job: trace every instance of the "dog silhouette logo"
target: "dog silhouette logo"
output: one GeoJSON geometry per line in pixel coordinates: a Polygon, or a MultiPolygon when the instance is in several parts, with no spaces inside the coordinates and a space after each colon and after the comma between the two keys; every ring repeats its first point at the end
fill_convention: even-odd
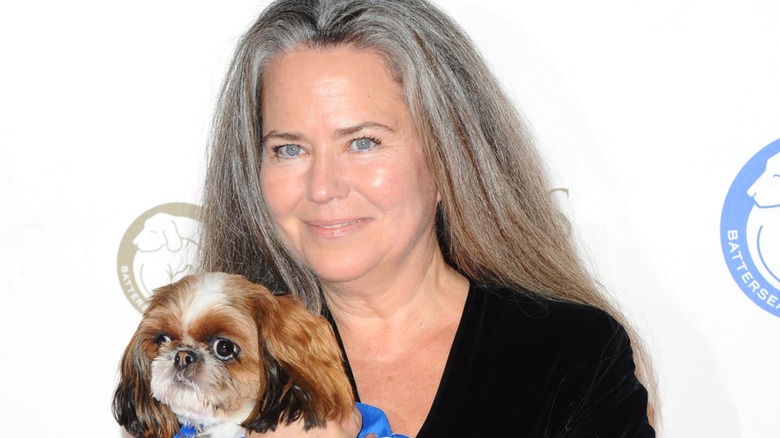
{"type": "Polygon", "coordinates": [[[721,220],[721,241],[725,259],[732,276],[743,292],[757,305],[775,316],[780,316],[780,139],[764,148],[752,157],[739,173],[733,182],[725,200],[721,220]]]}
{"type": "Polygon", "coordinates": [[[119,246],[117,261],[117,273],[124,293],[129,301],[140,313],[145,310],[154,289],[177,280],[194,272],[198,246],[199,220],[199,207],[185,203],[170,203],[155,207],[145,212],[136,219],[126,231],[119,246]]]}

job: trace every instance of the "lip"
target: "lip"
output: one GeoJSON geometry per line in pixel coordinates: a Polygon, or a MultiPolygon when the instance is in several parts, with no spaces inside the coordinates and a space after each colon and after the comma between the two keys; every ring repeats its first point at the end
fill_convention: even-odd
{"type": "Polygon", "coordinates": [[[313,234],[324,239],[333,239],[347,236],[356,232],[366,226],[371,220],[368,218],[344,218],[342,219],[306,221],[306,223],[313,234]]]}

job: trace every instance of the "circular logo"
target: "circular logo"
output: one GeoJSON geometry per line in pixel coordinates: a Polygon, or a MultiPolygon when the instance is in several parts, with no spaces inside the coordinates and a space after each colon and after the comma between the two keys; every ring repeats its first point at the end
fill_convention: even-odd
{"type": "Polygon", "coordinates": [[[168,284],[194,272],[197,254],[200,207],[185,203],[170,203],[155,207],[143,213],[128,227],[120,243],[117,258],[117,274],[124,293],[129,301],[140,312],[145,311],[149,299],[156,288],[168,284]]]}
{"type": "Polygon", "coordinates": [[[721,220],[721,238],[723,253],[729,269],[734,279],[744,293],[761,308],[776,316],[780,316],[780,140],[776,140],[754,155],[738,174],[731,186],[724,204],[721,220]]]}

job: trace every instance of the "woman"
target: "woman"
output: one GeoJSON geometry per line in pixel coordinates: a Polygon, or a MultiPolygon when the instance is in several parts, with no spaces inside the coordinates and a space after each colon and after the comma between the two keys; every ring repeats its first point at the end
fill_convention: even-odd
{"type": "MultiPolygon", "coordinates": [[[[470,436],[655,436],[648,420],[647,393],[637,377],[651,384],[644,357],[631,354],[641,345],[621,315],[584,268],[570,240],[567,223],[554,204],[542,164],[518,115],[469,39],[448,16],[422,0],[280,0],[268,6],[240,42],[222,91],[215,121],[204,203],[202,269],[240,273],[279,292],[295,291],[311,309],[329,315],[345,352],[348,370],[359,400],[385,410],[395,433],[421,437],[470,436]]],[[[356,436],[356,425],[348,422],[309,431],[308,436],[356,436]]],[[[276,430],[277,436],[297,436],[303,432],[293,426],[276,430]]]]}

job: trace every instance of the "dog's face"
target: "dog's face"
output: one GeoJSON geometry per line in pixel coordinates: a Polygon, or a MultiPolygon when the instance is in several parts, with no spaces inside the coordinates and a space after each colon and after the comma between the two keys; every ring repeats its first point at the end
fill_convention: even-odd
{"type": "Polygon", "coordinates": [[[239,276],[214,273],[188,277],[155,291],[145,314],[125,353],[119,385],[114,400],[115,417],[135,437],[172,437],[181,423],[211,427],[229,423],[236,427],[242,425],[261,432],[275,428],[278,423],[303,418],[309,428],[322,425],[326,420],[340,418],[351,410],[353,403],[351,389],[342,369],[340,352],[327,322],[309,313],[293,297],[275,297],[266,289],[239,276]]]}
{"type": "Polygon", "coordinates": [[[242,413],[245,419],[255,404],[260,384],[260,360],[258,336],[253,298],[241,281],[225,276],[210,275],[157,291],[159,305],[152,306],[139,327],[144,354],[151,362],[151,388],[153,397],[169,407],[180,420],[193,424],[211,424],[236,418],[242,413]]]}

